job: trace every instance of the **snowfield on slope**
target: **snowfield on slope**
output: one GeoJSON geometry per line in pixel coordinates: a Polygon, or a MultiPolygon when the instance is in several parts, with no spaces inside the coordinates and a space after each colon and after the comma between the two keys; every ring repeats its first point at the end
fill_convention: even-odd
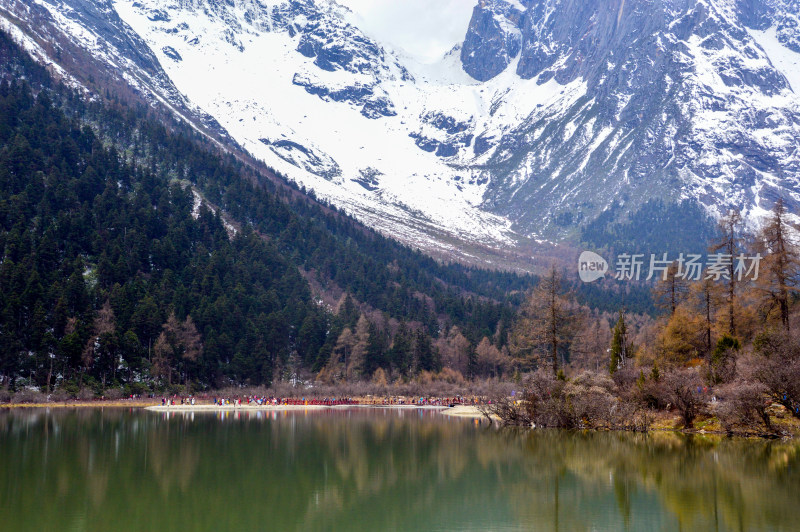
{"type": "MultiPolygon", "coordinates": [[[[232,46],[230,26],[198,9],[186,9],[153,1],[117,0],[114,5],[122,19],[143,37],[177,87],[193,103],[217,119],[243,147],[288,177],[357,216],[371,219],[382,229],[394,231],[397,226],[381,227],[382,213],[401,219],[410,217],[456,236],[495,245],[510,242],[510,222],[480,209],[486,183],[477,183],[466,164],[472,149],[465,145],[458,156],[444,158],[419,148],[410,133],[435,134],[420,118],[428,113],[443,113],[461,122],[488,116],[487,110],[499,90],[507,90],[506,80],[498,79],[495,88],[478,84],[463,72],[454,53],[434,65],[424,65],[405,55],[403,65],[415,76],[415,80],[404,79],[397,57],[403,54],[386,49],[377,81],[369,74],[322,70],[297,50],[297,38],[285,32],[265,31],[245,21],[244,13],[239,13],[245,30],[234,37],[242,47],[232,46]],[[393,103],[397,116],[366,117],[350,101],[327,101],[297,83],[298,78],[305,84],[331,91],[373,85],[393,103]],[[152,20],[159,9],[169,12],[168,20],[152,20]]],[[[527,92],[522,86],[495,115],[498,123],[481,125],[499,134],[522,119],[544,97],[560,89],[515,79],[517,84],[538,88],[527,92]]],[[[306,22],[298,15],[292,22],[298,26],[306,22]]]]}
{"type": "MultiPolygon", "coordinates": [[[[567,0],[552,0],[542,13],[516,0],[441,0],[433,4],[418,0],[398,4],[388,0],[78,0],[32,0],[52,15],[51,33],[62,33],[154,104],[160,102],[198,127],[231,139],[280,173],[385,233],[428,250],[467,255],[472,245],[521,250],[542,239],[573,241],[580,230],[612,206],[621,206],[618,222],[652,199],[698,202],[712,216],[737,207],[753,225],[778,196],[795,208],[800,206],[800,56],[792,9],[784,8],[754,30],[745,9],[734,10],[731,2],[696,0],[687,11],[671,12],[666,0],[662,18],[642,14],[649,0],[627,0],[625,9],[609,13],[605,3],[581,9],[567,0]]],[[[23,0],[5,0],[16,7],[18,18],[28,8],[23,0]]],[[[41,49],[39,61],[54,63],[41,49]]]]}

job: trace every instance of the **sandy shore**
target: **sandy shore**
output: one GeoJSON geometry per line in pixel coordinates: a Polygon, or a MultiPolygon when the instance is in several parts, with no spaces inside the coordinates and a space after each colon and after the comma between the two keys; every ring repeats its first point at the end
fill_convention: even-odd
{"type": "MultiPolygon", "coordinates": [[[[441,414],[455,417],[459,417],[475,419],[485,419],[485,417],[476,406],[470,405],[460,405],[450,408],[445,408],[441,414]]],[[[492,416],[493,419],[500,420],[496,416],[492,416]]]]}
{"type": "Polygon", "coordinates": [[[471,419],[485,419],[484,415],[474,405],[460,405],[452,407],[427,405],[397,405],[365,404],[329,406],[325,405],[248,405],[239,406],[207,404],[164,406],[158,403],[147,401],[135,401],[119,400],[115,401],[67,402],[6,404],[0,405],[0,409],[67,408],[126,408],[143,409],[154,412],[173,412],[177,413],[192,412],[238,412],[279,411],[302,411],[332,409],[365,408],[384,409],[422,409],[438,411],[443,415],[471,419]]]}
{"type": "Polygon", "coordinates": [[[195,405],[180,405],[168,406],[156,405],[146,407],[146,410],[157,412],[225,412],[234,411],[238,412],[263,411],[292,411],[315,410],[321,410],[327,408],[333,408],[323,405],[244,405],[240,406],[228,405],[200,404],[195,405]]]}
{"type": "Polygon", "coordinates": [[[339,405],[335,406],[317,405],[249,405],[235,406],[229,405],[199,404],[197,405],[186,405],[164,406],[160,405],[148,406],[145,410],[156,412],[177,412],[181,413],[196,412],[237,412],[278,411],[299,411],[333,409],[363,408],[386,409],[426,409],[438,411],[443,415],[465,418],[480,419],[486,418],[474,405],[461,405],[453,407],[440,406],[398,405],[371,405],[367,404],[357,405],[339,405]]]}

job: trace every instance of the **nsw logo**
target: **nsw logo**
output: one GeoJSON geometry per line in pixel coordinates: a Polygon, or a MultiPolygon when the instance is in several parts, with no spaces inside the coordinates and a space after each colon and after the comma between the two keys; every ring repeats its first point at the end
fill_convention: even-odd
{"type": "Polygon", "coordinates": [[[609,268],[607,261],[602,257],[595,253],[590,251],[585,251],[579,256],[578,267],[579,277],[583,282],[590,283],[604,277],[609,268]]]}

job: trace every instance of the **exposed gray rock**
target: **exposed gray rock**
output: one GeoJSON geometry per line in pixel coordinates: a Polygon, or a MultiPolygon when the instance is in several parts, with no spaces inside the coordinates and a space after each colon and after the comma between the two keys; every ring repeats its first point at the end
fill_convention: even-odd
{"type": "MultiPolygon", "coordinates": [[[[475,155],[492,154],[481,171],[489,180],[484,207],[514,220],[519,231],[540,230],[544,218],[548,234],[568,234],[571,229],[563,220],[587,223],[616,202],[623,202],[629,212],[653,197],[675,200],[695,198],[712,211],[721,212],[731,206],[770,204],[770,199],[791,191],[786,201],[798,203],[800,188],[799,98],[786,108],[779,97],[792,91],[782,73],[771,66],[747,30],[776,27],[779,41],[792,50],[797,41],[798,0],[740,0],[737,4],[710,0],[541,0],[526,3],[521,26],[505,26],[505,35],[487,19],[497,2],[483,2],[474,12],[466,42],[488,35],[495,44],[520,34],[521,44],[517,76],[543,83],[555,78],[559,84],[585,83],[585,93],[565,109],[541,109],[500,137],[499,142],[478,136],[473,147],[475,155]],[[759,131],[779,132],[780,141],[767,141],[759,131]]],[[[500,61],[499,46],[487,46],[483,58],[464,57],[464,69],[477,80],[491,79],[511,63],[500,61]]]]}
{"type": "MultiPolygon", "coordinates": [[[[800,100],[777,64],[758,43],[767,29],[789,50],[800,52],[800,0],[477,0],[464,40],[448,56],[447,69],[456,61],[476,82],[464,82],[459,73],[444,80],[415,80],[403,64],[406,59],[352,25],[344,7],[329,0],[289,0],[274,2],[243,0],[177,0],[163,3],[141,0],[135,3],[160,37],[171,36],[149,51],[148,44],[119,19],[110,0],[43,0],[33,4],[19,0],[4,0],[20,18],[30,17],[32,32],[39,31],[39,21],[56,43],[59,27],[45,16],[29,17],[50,4],[97,35],[99,45],[90,51],[107,64],[103,73],[124,80],[155,101],[167,101],[182,116],[202,115],[177,91],[160,65],[187,67],[193,45],[209,46],[212,39],[223,41],[216,49],[237,57],[267,31],[282,44],[291,83],[331,105],[348,106],[367,118],[384,121],[394,140],[412,138],[424,162],[434,161],[436,171],[426,170],[425,179],[453,182],[471,201],[482,198],[481,209],[509,220],[518,234],[557,239],[572,236],[598,219],[623,219],[657,197],[666,203],[692,199],[713,214],[732,207],[755,214],[781,196],[795,209],[800,203],[800,100]],[[196,14],[212,18],[220,32],[212,36],[190,27],[196,14]],[[449,90],[469,107],[474,90],[476,117],[447,106],[449,90]],[[419,102],[408,100],[418,90],[419,102]]],[[[334,158],[306,131],[292,132],[292,125],[280,123],[274,139],[261,141],[280,158],[313,174],[348,186],[379,200],[368,205],[379,213],[390,199],[391,168],[381,165],[381,153],[364,153],[363,171],[345,176],[334,158]]],[[[256,101],[265,114],[279,101],[256,101]]],[[[252,102],[228,102],[231,108],[252,102]]]]}
{"type": "Polygon", "coordinates": [[[514,4],[505,0],[487,0],[479,3],[474,9],[472,19],[461,52],[461,58],[465,71],[479,81],[487,81],[503,71],[520,52],[521,42],[520,30],[523,14],[514,4]]]}

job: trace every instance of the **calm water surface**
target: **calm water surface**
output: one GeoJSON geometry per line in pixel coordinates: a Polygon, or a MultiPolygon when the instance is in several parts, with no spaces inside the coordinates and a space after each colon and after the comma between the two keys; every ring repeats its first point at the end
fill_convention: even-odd
{"type": "Polygon", "coordinates": [[[469,530],[565,530],[721,530],[800,530],[800,445],[796,442],[749,441],[661,434],[646,436],[626,434],[499,430],[470,421],[444,417],[430,410],[360,409],[291,413],[165,414],[117,409],[68,411],[0,411],[0,530],[118,531],[469,530]]]}

